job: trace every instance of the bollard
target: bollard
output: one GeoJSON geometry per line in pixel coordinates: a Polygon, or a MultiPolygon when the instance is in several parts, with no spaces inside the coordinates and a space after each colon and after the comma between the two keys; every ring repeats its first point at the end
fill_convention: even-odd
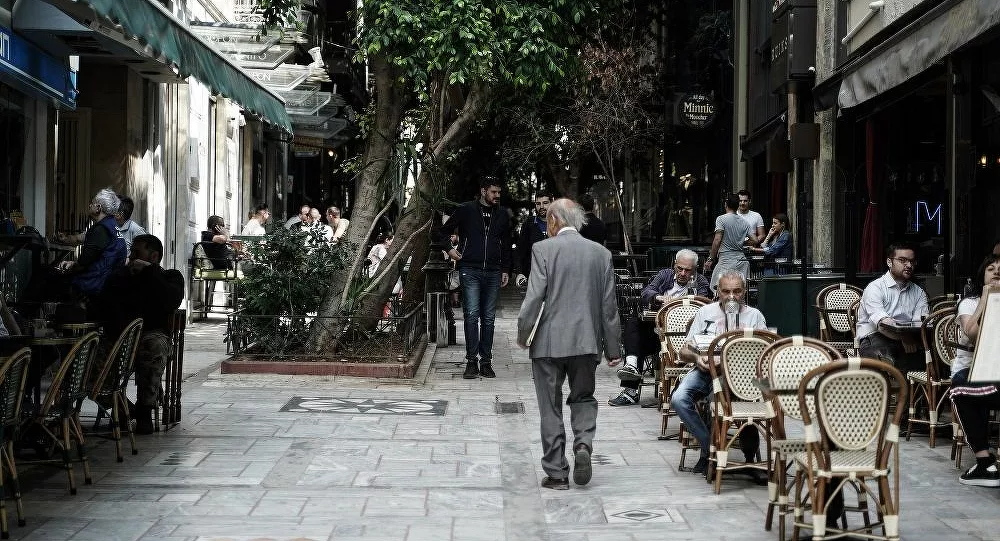
{"type": "Polygon", "coordinates": [[[444,304],[447,300],[447,293],[443,292],[438,292],[434,293],[427,293],[427,316],[426,320],[427,326],[428,339],[436,343],[438,347],[446,347],[448,342],[448,324],[444,308],[444,304]]]}

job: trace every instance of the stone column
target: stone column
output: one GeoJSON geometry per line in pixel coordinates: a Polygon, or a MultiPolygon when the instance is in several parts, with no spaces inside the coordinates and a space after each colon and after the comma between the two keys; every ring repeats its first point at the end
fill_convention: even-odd
{"type": "MultiPolygon", "coordinates": [[[[819,157],[815,163],[813,179],[813,191],[812,251],[812,259],[813,263],[834,264],[834,250],[837,237],[834,230],[836,205],[835,188],[836,165],[835,156],[835,145],[836,107],[816,112],[816,120],[820,127],[820,148],[819,157]]],[[[817,83],[828,78],[835,69],[837,50],[836,13],[836,0],[822,0],[817,3],[817,47],[815,68],[817,83]]]]}

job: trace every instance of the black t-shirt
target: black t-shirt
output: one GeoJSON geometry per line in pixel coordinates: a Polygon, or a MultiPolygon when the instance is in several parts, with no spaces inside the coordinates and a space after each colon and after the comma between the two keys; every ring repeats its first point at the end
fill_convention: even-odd
{"type": "Polygon", "coordinates": [[[488,232],[492,217],[495,207],[485,206],[479,203],[479,207],[483,221],[485,230],[488,232]]]}

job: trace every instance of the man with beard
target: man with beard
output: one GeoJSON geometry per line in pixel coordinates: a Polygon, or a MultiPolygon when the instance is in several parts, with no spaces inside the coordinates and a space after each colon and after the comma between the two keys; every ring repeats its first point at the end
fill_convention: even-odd
{"type": "Polygon", "coordinates": [[[478,199],[459,205],[437,232],[437,242],[444,245],[452,234],[457,232],[459,239],[458,245],[447,252],[450,258],[457,263],[461,283],[466,353],[466,368],[462,378],[473,379],[480,375],[486,378],[495,378],[496,374],[492,366],[492,351],[496,306],[500,287],[505,287],[509,279],[510,257],[510,218],[506,210],[499,203],[501,189],[497,180],[487,179],[482,182],[478,199]]]}
{"type": "Polygon", "coordinates": [[[915,264],[915,252],[911,247],[894,243],[888,248],[885,262],[888,268],[885,274],[869,283],[864,290],[858,312],[857,331],[861,356],[884,360],[902,371],[913,370],[924,370],[924,354],[919,352],[907,353],[898,337],[885,335],[878,323],[907,323],[918,320],[928,313],[928,303],[925,291],[911,281],[915,264]]]}
{"type": "Polygon", "coordinates": [[[515,273],[515,284],[519,287],[524,287],[527,283],[530,270],[532,247],[535,243],[548,237],[546,230],[546,221],[547,211],[551,201],[551,197],[545,194],[541,194],[535,197],[535,216],[528,220],[522,225],[517,243],[517,255],[515,273]]]}

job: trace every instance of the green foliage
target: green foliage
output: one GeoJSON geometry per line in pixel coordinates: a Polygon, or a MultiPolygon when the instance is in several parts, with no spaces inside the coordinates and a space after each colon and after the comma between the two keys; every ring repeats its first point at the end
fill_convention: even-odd
{"type": "Polygon", "coordinates": [[[301,0],[257,0],[258,8],[263,18],[263,22],[261,30],[262,34],[266,34],[269,29],[296,28],[300,26],[298,18],[298,13],[301,6],[301,0]]]}
{"type": "Polygon", "coordinates": [[[314,228],[308,231],[288,230],[277,223],[259,242],[249,242],[245,244],[250,260],[242,265],[244,277],[240,284],[241,293],[247,298],[242,304],[242,311],[249,315],[301,315],[316,312],[327,293],[334,273],[345,272],[345,266],[353,257],[353,250],[343,244],[331,245],[325,241],[321,228],[314,228]]]}
{"type": "Polygon", "coordinates": [[[574,61],[573,49],[579,42],[588,24],[594,24],[602,8],[619,4],[620,0],[365,0],[362,9],[363,24],[359,40],[361,53],[381,56],[404,71],[422,97],[426,98],[429,81],[436,80],[449,84],[494,83],[502,82],[526,89],[543,90],[565,75],[565,67],[574,61]]]}

